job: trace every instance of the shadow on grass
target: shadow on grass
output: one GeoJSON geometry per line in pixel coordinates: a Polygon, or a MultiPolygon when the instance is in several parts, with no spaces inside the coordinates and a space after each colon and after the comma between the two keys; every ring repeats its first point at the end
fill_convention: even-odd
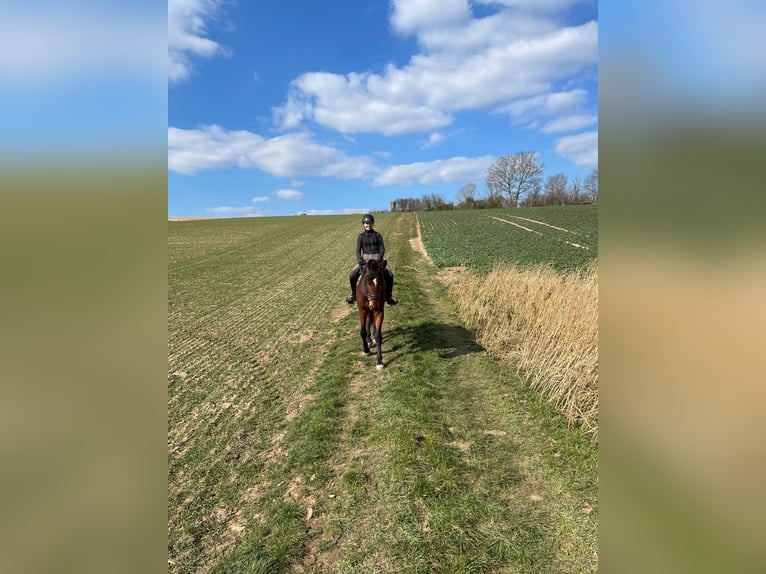
{"type": "MultiPolygon", "coordinates": [[[[436,351],[441,358],[454,358],[460,356],[484,351],[483,347],[477,343],[472,332],[460,325],[428,322],[409,327],[397,327],[393,332],[389,332],[388,336],[395,339],[396,343],[390,348],[391,353],[408,349],[413,352],[436,351]]],[[[384,329],[384,338],[386,333],[384,329]]]]}

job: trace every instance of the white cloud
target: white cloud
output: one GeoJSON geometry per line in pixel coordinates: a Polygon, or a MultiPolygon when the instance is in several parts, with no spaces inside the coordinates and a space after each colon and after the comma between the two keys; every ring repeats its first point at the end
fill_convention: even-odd
{"type": "MultiPolygon", "coordinates": [[[[495,157],[490,155],[475,158],[455,157],[438,161],[391,166],[382,171],[367,157],[349,157],[338,149],[313,142],[306,133],[291,134],[269,139],[247,131],[228,131],[218,126],[206,126],[193,130],[168,127],[168,170],[189,176],[206,169],[256,168],[278,177],[307,176],[322,176],[346,179],[373,179],[374,185],[407,185],[417,182],[424,184],[455,183],[485,178],[487,167],[495,161],[495,157]]],[[[305,196],[296,189],[276,191],[277,196],[283,199],[300,199],[305,196]]],[[[254,203],[269,199],[256,197],[254,203]]]]}
{"type": "Polygon", "coordinates": [[[593,168],[598,166],[598,131],[592,131],[576,135],[563,137],[556,140],[556,152],[560,155],[570,160],[578,166],[593,168]]]}
{"type": "Polygon", "coordinates": [[[392,9],[391,22],[394,29],[402,33],[412,33],[427,28],[442,28],[464,22],[470,19],[471,14],[466,0],[392,0],[391,5],[392,9]]]}
{"type": "Polygon", "coordinates": [[[449,159],[392,166],[382,171],[375,179],[373,183],[377,186],[390,185],[409,185],[415,183],[427,185],[433,184],[466,182],[485,178],[487,168],[497,159],[493,156],[489,155],[476,158],[455,157],[449,159]]]}
{"type": "Polygon", "coordinates": [[[568,112],[579,108],[585,104],[587,96],[586,91],[581,89],[571,90],[571,91],[542,94],[531,98],[526,98],[514,101],[500,108],[496,111],[509,113],[512,117],[521,118],[528,116],[531,117],[541,115],[553,115],[568,112]]]}
{"type": "Polygon", "coordinates": [[[441,53],[455,56],[459,54],[476,54],[495,46],[500,46],[512,39],[517,42],[526,39],[533,39],[545,34],[553,33],[559,26],[551,19],[515,11],[502,11],[480,19],[472,19],[458,26],[435,28],[425,28],[419,32],[419,42],[431,53],[441,53]]]}
{"type": "Polygon", "coordinates": [[[293,80],[285,103],[273,110],[274,121],[283,128],[296,128],[304,122],[312,122],[345,133],[373,132],[388,135],[434,131],[453,123],[453,112],[502,106],[515,99],[545,95],[556,84],[564,82],[597,62],[598,23],[594,21],[571,27],[560,27],[553,19],[505,10],[482,19],[472,19],[466,0],[419,0],[410,2],[397,1],[393,3],[392,24],[399,31],[417,33],[419,41],[426,49],[412,57],[407,65],[399,67],[390,64],[380,73],[351,73],[344,75],[322,72],[308,72],[293,80]]]}
{"type": "Polygon", "coordinates": [[[192,57],[205,58],[227,55],[229,50],[207,37],[208,23],[218,16],[224,0],[168,0],[168,27],[167,32],[168,54],[168,81],[172,84],[181,83],[189,78],[193,70],[192,57]]]}
{"type": "Polygon", "coordinates": [[[315,142],[305,133],[295,133],[267,139],[248,131],[229,131],[215,125],[188,130],[168,127],[168,170],[190,176],[204,169],[256,168],[273,175],[283,177],[321,176],[345,179],[366,177],[374,167],[372,161],[365,157],[350,157],[337,148],[315,142]]]}
{"type": "Polygon", "coordinates": [[[596,124],[598,120],[598,116],[594,115],[581,114],[579,115],[572,115],[559,117],[546,123],[540,130],[544,133],[556,133],[579,130],[592,125],[596,124]]]}
{"type": "Polygon", "coordinates": [[[261,196],[257,197],[254,197],[252,200],[253,203],[266,203],[270,201],[270,198],[265,196],[261,196]]]}
{"type": "Polygon", "coordinates": [[[529,98],[520,99],[500,107],[495,112],[507,113],[512,117],[515,123],[525,123],[530,129],[538,129],[543,133],[549,134],[580,130],[598,123],[598,115],[584,112],[587,102],[587,91],[579,89],[569,91],[543,94],[529,98]],[[552,117],[546,121],[542,121],[547,117],[552,117]]]}
{"type": "Polygon", "coordinates": [[[445,141],[445,136],[440,133],[437,132],[430,134],[428,139],[421,147],[421,149],[429,149],[437,146],[441,144],[445,141]]]}
{"type": "Polygon", "coordinates": [[[297,128],[305,121],[309,120],[345,133],[378,132],[388,135],[396,135],[416,131],[427,131],[440,128],[451,123],[452,117],[444,111],[418,102],[399,101],[381,94],[371,93],[377,89],[376,76],[351,73],[347,76],[327,73],[306,73],[293,81],[285,106],[273,109],[275,122],[283,128],[297,128]]]}
{"type": "Polygon", "coordinates": [[[301,200],[305,198],[304,194],[296,190],[287,189],[276,190],[275,194],[281,199],[296,200],[301,200]]]}

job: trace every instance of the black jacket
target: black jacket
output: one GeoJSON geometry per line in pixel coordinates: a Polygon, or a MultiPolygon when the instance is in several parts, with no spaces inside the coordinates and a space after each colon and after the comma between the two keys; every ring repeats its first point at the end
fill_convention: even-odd
{"type": "Polygon", "coordinates": [[[383,239],[380,233],[374,230],[364,231],[358,235],[356,243],[356,249],[355,256],[361,267],[365,264],[364,254],[378,254],[377,261],[383,261],[385,253],[385,248],[383,239]]]}

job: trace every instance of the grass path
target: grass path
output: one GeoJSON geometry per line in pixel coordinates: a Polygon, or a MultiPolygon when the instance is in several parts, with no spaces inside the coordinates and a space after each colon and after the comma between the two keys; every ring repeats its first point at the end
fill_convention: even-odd
{"type": "MultiPolygon", "coordinates": [[[[577,432],[566,428],[559,416],[524,388],[509,369],[488,355],[461,325],[434,270],[408,241],[417,235],[414,216],[399,213],[390,220],[386,237],[388,257],[396,277],[395,294],[402,304],[386,311],[383,348],[386,370],[377,373],[373,357],[362,357],[355,316],[340,299],[323,336],[315,363],[306,362],[307,374],[302,384],[277,393],[272,386],[252,394],[250,401],[270,400],[275,408],[231,426],[225,441],[239,457],[228,465],[208,464],[193,486],[177,473],[194,473],[187,464],[205,465],[205,454],[174,467],[175,503],[184,499],[196,512],[176,512],[173,527],[186,526],[182,537],[171,537],[171,572],[415,573],[420,572],[595,572],[597,568],[597,448],[577,432]]],[[[219,413],[205,428],[225,417],[219,413]]]]}

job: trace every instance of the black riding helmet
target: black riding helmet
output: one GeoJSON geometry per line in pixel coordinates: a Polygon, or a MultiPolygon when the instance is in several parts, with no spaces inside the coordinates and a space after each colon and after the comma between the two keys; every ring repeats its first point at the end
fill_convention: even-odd
{"type": "Polygon", "coordinates": [[[362,219],[362,224],[369,222],[373,224],[374,224],[375,220],[373,216],[372,215],[368,213],[369,214],[365,214],[362,219]]]}

